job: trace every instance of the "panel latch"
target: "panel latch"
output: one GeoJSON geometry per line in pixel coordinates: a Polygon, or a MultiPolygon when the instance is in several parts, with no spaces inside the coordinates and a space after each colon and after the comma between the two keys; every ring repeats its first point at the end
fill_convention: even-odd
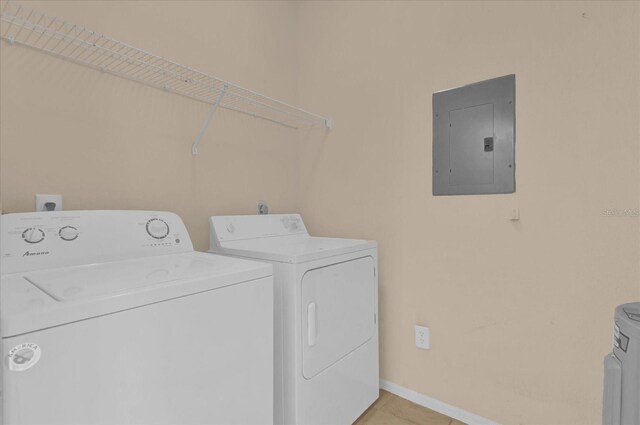
{"type": "Polygon", "coordinates": [[[494,138],[492,137],[487,137],[485,138],[484,139],[484,152],[492,152],[494,147],[494,138]]]}

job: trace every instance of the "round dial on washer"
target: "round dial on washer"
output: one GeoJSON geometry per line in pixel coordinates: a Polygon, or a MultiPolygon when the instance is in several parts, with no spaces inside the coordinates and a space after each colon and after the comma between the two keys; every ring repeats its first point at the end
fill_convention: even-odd
{"type": "Polygon", "coordinates": [[[45,234],[43,230],[33,227],[34,228],[29,228],[23,231],[22,236],[25,241],[25,242],[30,243],[34,243],[33,244],[41,242],[45,237],[45,234]]]}
{"type": "Polygon", "coordinates": [[[167,223],[161,219],[153,218],[148,221],[146,225],[146,229],[148,234],[152,237],[156,239],[164,239],[169,233],[169,227],[167,223]]]}
{"type": "Polygon", "coordinates": [[[78,229],[72,226],[65,226],[61,228],[60,228],[59,232],[58,232],[61,239],[65,241],[72,241],[76,239],[78,237],[79,233],[78,229]]]}

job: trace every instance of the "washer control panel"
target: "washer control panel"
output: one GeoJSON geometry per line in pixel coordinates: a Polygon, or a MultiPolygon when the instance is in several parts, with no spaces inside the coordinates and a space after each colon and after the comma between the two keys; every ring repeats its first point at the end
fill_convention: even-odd
{"type": "MultiPolygon", "coordinates": [[[[26,229],[22,232],[22,238],[26,243],[35,244],[41,243],[45,240],[46,234],[42,226],[34,226],[26,229]]],[[[79,232],[77,228],[72,226],[63,226],[58,230],[57,234],[62,240],[67,241],[72,241],[78,238],[79,232]]]]}
{"type": "Polygon", "coordinates": [[[31,270],[127,259],[136,256],[158,255],[193,251],[191,241],[183,222],[177,215],[167,212],[129,211],[60,211],[10,214],[2,215],[0,257],[2,268],[2,274],[31,270]]]}

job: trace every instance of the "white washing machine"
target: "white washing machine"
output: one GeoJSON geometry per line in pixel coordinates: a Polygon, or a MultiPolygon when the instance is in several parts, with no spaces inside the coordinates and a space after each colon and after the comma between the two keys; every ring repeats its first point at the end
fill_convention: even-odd
{"type": "Polygon", "coordinates": [[[195,252],[186,229],[178,215],[164,212],[123,211],[69,211],[38,213],[10,214],[1,217],[1,328],[3,359],[3,386],[4,424],[267,424],[273,422],[273,292],[272,265],[195,252]]]}
{"type": "Polygon", "coordinates": [[[353,423],[379,396],[377,296],[377,245],[374,241],[310,237],[299,214],[282,215],[234,216],[211,217],[210,252],[270,262],[274,266],[275,300],[275,419],[276,424],[321,425],[343,425],[353,423]]]}

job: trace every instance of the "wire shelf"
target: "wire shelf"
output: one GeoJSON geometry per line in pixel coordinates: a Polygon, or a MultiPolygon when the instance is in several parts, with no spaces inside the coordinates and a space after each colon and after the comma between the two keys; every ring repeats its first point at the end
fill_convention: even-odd
{"type": "Polygon", "coordinates": [[[80,25],[24,7],[16,1],[0,1],[0,37],[12,44],[24,45],[79,64],[198,100],[212,105],[212,109],[194,145],[194,153],[197,153],[197,144],[218,106],[264,119],[293,128],[316,126],[331,128],[331,120],[202,72],[90,30],[80,25]]]}

